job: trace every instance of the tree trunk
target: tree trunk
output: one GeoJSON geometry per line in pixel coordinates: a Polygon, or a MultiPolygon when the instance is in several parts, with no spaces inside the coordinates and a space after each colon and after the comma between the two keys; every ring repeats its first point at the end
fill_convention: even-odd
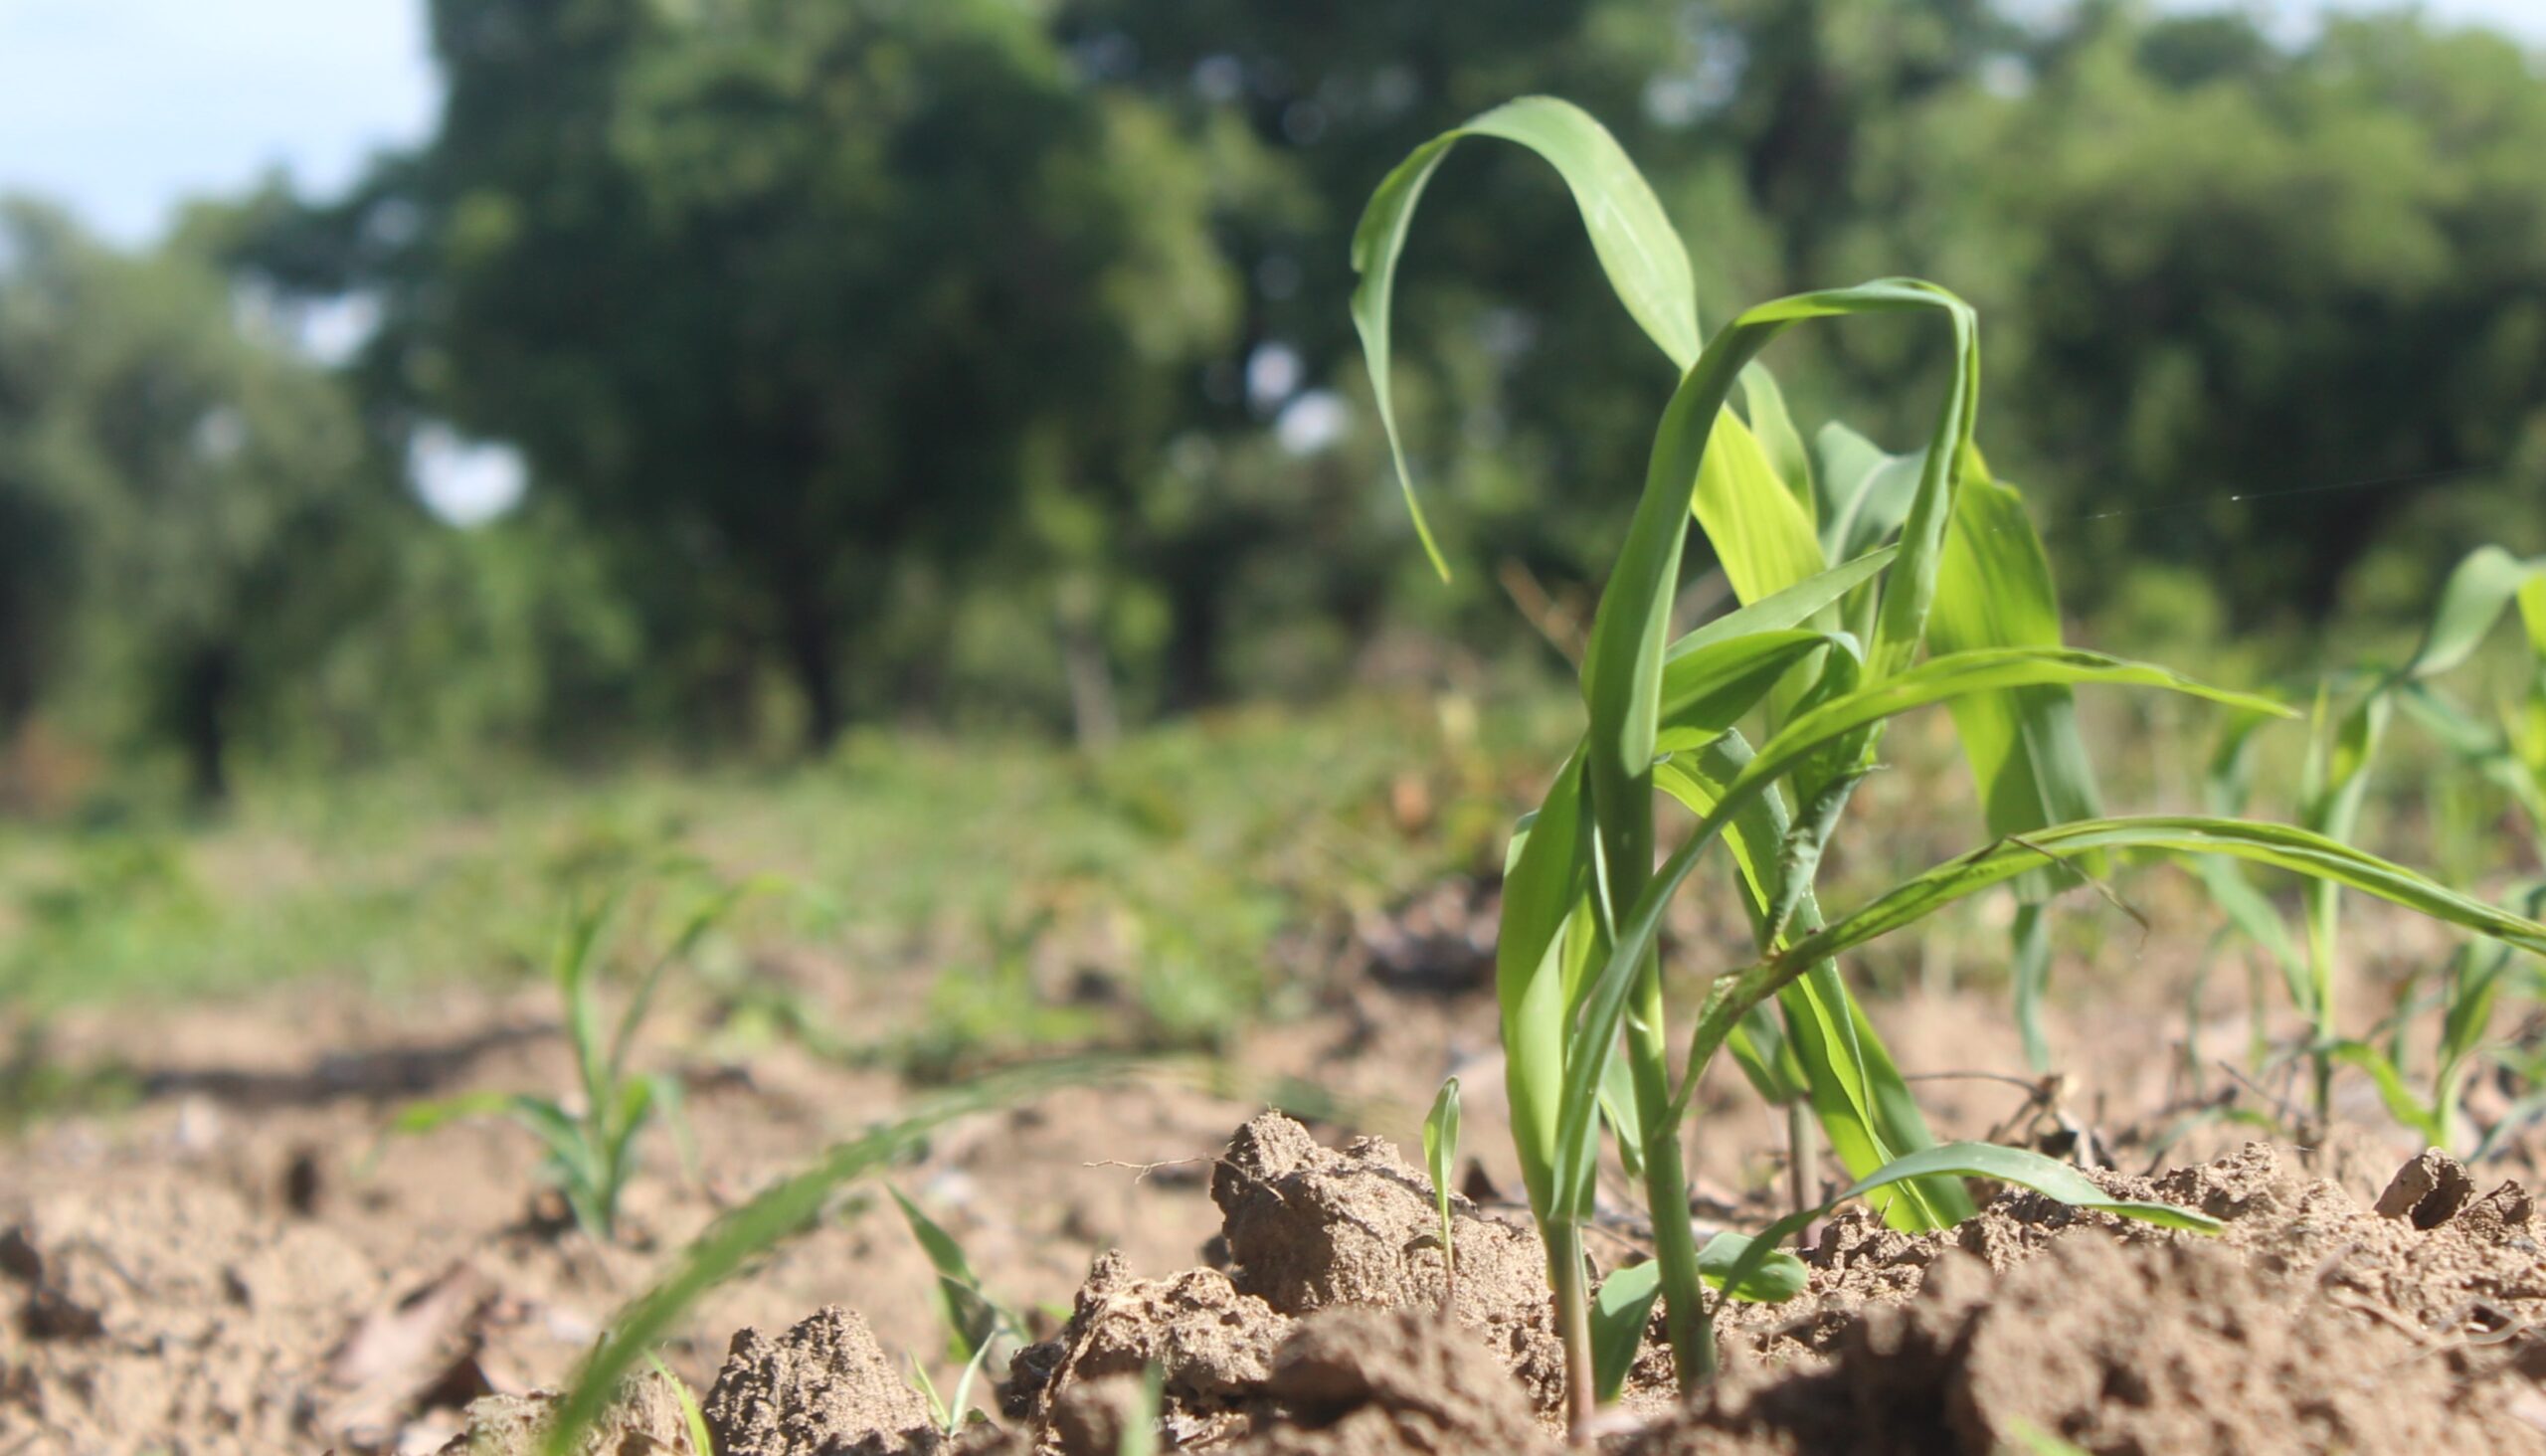
{"type": "Polygon", "coordinates": [[[817,595],[809,590],[784,591],[781,605],[785,655],[804,701],[806,712],[806,748],[817,755],[828,750],[845,724],[833,626],[817,595]]]}
{"type": "Polygon", "coordinates": [[[190,793],[197,805],[211,807],[227,802],[230,791],[226,757],[228,715],[235,686],[235,666],[230,649],[212,645],[193,652],[180,669],[175,701],[174,726],[186,759],[190,793]]]}
{"type": "Polygon", "coordinates": [[[1120,735],[1120,718],[1104,644],[1087,593],[1063,588],[1056,612],[1062,664],[1071,705],[1075,742],[1083,752],[1100,755],[1113,747],[1120,735]]]}

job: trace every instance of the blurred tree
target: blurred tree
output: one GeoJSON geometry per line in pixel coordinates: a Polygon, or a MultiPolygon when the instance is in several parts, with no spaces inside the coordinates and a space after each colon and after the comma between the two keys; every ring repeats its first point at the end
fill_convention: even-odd
{"type": "Polygon", "coordinates": [[[382,395],[523,448],[538,490],[558,491],[611,543],[625,582],[682,630],[773,649],[800,689],[808,738],[827,742],[851,708],[846,664],[899,591],[1002,559],[1029,446],[1071,491],[1120,494],[1158,441],[1162,413],[1191,352],[1224,326],[1228,292],[1202,218],[1206,178],[1152,108],[1086,85],[1026,8],[1003,0],[435,0],[432,34],[450,89],[442,130],[420,153],[386,161],[349,202],[273,231],[255,258],[287,284],[376,291],[386,312],[368,367],[382,395]]]}
{"type": "Polygon", "coordinates": [[[346,629],[380,544],[383,501],[353,407],[339,384],[242,323],[228,283],[207,255],[183,241],[156,255],[122,256],[89,239],[61,214],[27,204],[0,206],[0,511],[9,521],[0,569],[0,731],[16,729],[37,702],[89,685],[99,714],[181,750],[190,789],[207,802],[227,793],[232,745],[243,718],[273,699],[346,629]]]}
{"type": "MultiPolygon", "coordinates": [[[[2059,517],[2052,539],[2090,600],[2130,559],[2182,562],[2210,574],[2244,626],[2313,622],[2329,610],[2346,573],[2419,498],[2443,492],[2490,500],[2495,533],[2518,534],[2546,501],[2546,94],[2535,59],[2498,34],[2443,28],[2409,15],[2333,22],[2298,48],[2276,45],[2244,13],[2150,19],[2134,6],[2095,4],[2000,56],[1990,84],[1939,94],[1903,115],[1882,164],[1895,172],[1885,200],[1844,229],[1849,256],[1943,278],[1980,304],[1991,357],[1983,427],[1997,454],[2059,517]]],[[[2455,553],[2434,542],[2427,570],[2442,571],[2455,553]]]]}

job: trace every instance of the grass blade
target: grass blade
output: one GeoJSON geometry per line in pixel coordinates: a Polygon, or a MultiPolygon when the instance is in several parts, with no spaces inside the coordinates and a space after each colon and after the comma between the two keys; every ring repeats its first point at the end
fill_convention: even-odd
{"type": "Polygon", "coordinates": [[[1793,963],[1840,954],[1930,914],[1943,905],[2056,859],[2101,850],[2157,850],[2187,855],[2226,854],[2368,893],[2435,919],[2540,954],[2546,954],[2546,926],[2458,893],[2365,851],[2294,826],[2201,816],[2151,816],[2104,819],[2052,827],[2019,841],[2000,841],[1909,880],[1779,953],[1779,961],[1793,963]]]}
{"type": "Polygon", "coordinates": [[[930,1131],[956,1118],[1007,1105],[1063,1087],[1101,1081],[1122,1071],[1121,1063],[1064,1062],[1023,1069],[984,1080],[830,1150],[819,1162],[727,1213],[682,1252],[669,1276],[621,1312],[608,1334],[583,1364],[561,1404],[545,1446],[546,1456],[569,1456],[581,1434],[602,1411],[622,1377],[664,1337],[696,1300],[751,1258],[813,1222],[835,1187],[882,1167],[917,1146],[930,1131]]]}

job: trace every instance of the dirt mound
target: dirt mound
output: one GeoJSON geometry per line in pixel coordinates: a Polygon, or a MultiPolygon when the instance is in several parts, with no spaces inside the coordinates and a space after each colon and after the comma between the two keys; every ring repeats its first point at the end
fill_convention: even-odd
{"type": "Polygon", "coordinates": [[[817,1313],[773,1340],[750,1328],[735,1335],[727,1359],[702,1406],[711,1432],[723,1456],[846,1456],[935,1449],[937,1442],[928,1408],[877,1344],[862,1317],[832,1305],[817,1313]]]}
{"type": "MultiPolygon", "coordinates": [[[[1284,1315],[1301,1316],[1328,1309],[1438,1309],[1442,1304],[1446,1271],[1430,1182],[1382,1139],[1355,1138],[1340,1151],[1323,1148],[1302,1124],[1276,1111],[1256,1117],[1237,1132],[1211,1178],[1210,1192],[1221,1213],[1232,1284],[1284,1315]]],[[[1452,1194],[1457,1273],[1451,1299],[1456,1320],[1502,1358],[1544,1407],[1554,1408],[1561,1388],[1561,1350],[1550,1327],[1543,1247],[1533,1230],[1483,1215],[1468,1199],[1452,1194]]]]}
{"type": "Polygon", "coordinates": [[[2270,1149],[2253,1145],[2233,1158],[2152,1181],[2097,1175],[2114,1192],[2196,1205],[2229,1222],[2216,1240],[2165,1232],[2026,1194],[2004,1195],[1960,1229],[1914,1237],[1889,1232],[1862,1212],[1838,1221],[1816,1253],[1812,1287],[1799,1305],[1742,1312],[1746,1345],[1772,1359],[1746,1362],[1704,1403],[1651,1426],[1623,1446],[1622,1456],[2021,1450],[2040,1432],[2090,1451],[2123,1453],[2390,1451],[2442,1443],[2456,1449],[2546,1450],[2546,1406],[2537,1389],[2546,1355],[2529,1333],[2546,1319],[2546,1263],[2526,1193],[2508,1183],[2477,1199],[2465,1170],[2436,1152],[2409,1163],[2373,1211],[2331,1183],[2299,1178],[2270,1149]]]}
{"type": "Polygon", "coordinates": [[[1279,1353],[1264,1392],[1282,1410],[1282,1419],[1230,1449],[1235,1456],[1391,1456],[1395,1453],[1495,1453],[1522,1456],[1558,1449],[1504,1366],[1464,1329],[1446,1325],[1433,1313],[1411,1310],[1385,1312],[1338,1309],[1305,1320],[1279,1353]]]}
{"type": "Polygon", "coordinates": [[[1243,1428],[1272,1371],[1273,1354],[1291,1332],[1293,1321],[1216,1270],[1196,1269],[1163,1280],[1136,1279],[1118,1252],[1098,1258],[1063,1330],[1051,1340],[1017,1353],[1000,1398],[1009,1417],[1028,1420],[1043,1431],[1037,1450],[1079,1450],[1065,1435],[1100,1428],[1119,1401],[1120,1383],[1156,1366],[1163,1375],[1163,1414],[1172,1437],[1189,1445],[1243,1428]],[[1103,1385],[1115,1390],[1112,1396],[1079,1397],[1077,1387],[1103,1385]]]}
{"type": "MultiPolygon", "coordinates": [[[[2216,1239],[2177,1233],[2014,1191],[1955,1230],[1902,1235],[1863,1210],[1840,1216],[1813,1252],[1810,1287],[1797,1302],[1725,1311],[1728,1375],[1695,1405],[1628,1412],[1606,1446],[1617,1456],[1998,1452],[2053,1437],[2096,1453],[2546,1449],[2546,1350],[2527,1332],[2546,1327],[2546,1256],[2526,1193],[2508,1183],[2478,1197],[2464,1169],[2436,1153],[2409,1162],[2373,1209],[2262,1146],[2154,1180],[2094,1174],[2113,1193],[2198,1206],[2227,1223],[2216,1239]]],[[[1212,1181],[1230,1268],[1144,1281],[1113,1257],[1100,1260],[1062,1336],[1017,1357],[1008,1412],[1043,1456],[1091,1456],[1114,1449],[1149,1365],[1166,1371],[1166,1435],[1253,1456],[1416,1456],[1556,1449],[1546,1427],[1557,1389],[1534,1238],[1461,1208],[1462,1285],[1446,1322],[1428,1186],[1385,1144],[1364,1139],[1331,1151],[1290,1120],[1268,1114],[1238,1132],[1212,1181]]],[[[1648,1349],[1640,1373],[1659,1372],[1660,1351],[1648,1349]]]]}

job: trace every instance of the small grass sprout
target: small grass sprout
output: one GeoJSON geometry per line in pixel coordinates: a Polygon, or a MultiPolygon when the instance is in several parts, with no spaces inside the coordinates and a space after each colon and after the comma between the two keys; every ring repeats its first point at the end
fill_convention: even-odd
{"type": "Polygon", "coordinates": [[[960,1430],[971,1407],[973,1389],[992,1356],[995,1343],[1001,1338],[1021,1342],[1028,1337],[1021,1316],[990,1298],[959,1241],[897,1188],[890,1188],[891,1195],[937,1275],[933,1295],[948,1341],[947,1357],[961,1368],[950,1396],[941,1402],[923,1365],[914,1356],[912,1363],[917,1387],[931,1405],[939,1427],[950,1438],[960,1430]]]}
{"type": "Polygon", "coordinates": [[[685,1430],[692,1450],[698,1456],[715,1456],[716,1449],[701,1406],[692,1388],[666,1365],[658,1355],[648,1352],[647,1360],[669,1387],[682,1416],[685,1430]]]}
{"type": "Polygon", "coordinates": [[[1438,1235],[1444,1266],[1442,1308],[1445,1318],[1454,1310],[1457,1268],[1454,1229],[1452,1178],[1460,1140],[1460,1083],[1454,1074],[1444,1079],[1423,1124],[1423,1149],[1439,1220],[1438,1235]]]}
{"type": "MultiPolygon", "coordinates": [[[[1508,856],[1496,974],[1515,1146],[1546,1253],[1575,1437],[1587,1440],[1602,1391],[1582,1237],[1604,1144],[1643,1183],[1656,1236],[1651,1278],[1682,1387],[1702,1384],[1716,1369],[1707,1261],[1692,1227],[1683,1142],[1696,1089],[1716,1054],[1773,1001],[1804,1094],[1859,1196],[1902,1227],[1941,1227],[1974,1211],[1965,1179],[1989,1178],[2173,1228],[2207,1227],[2200,1215],[2158,1204],[2116,1203],[2067,1166],[2020,1150],[1934,1143],[1902,1076],[1838,973],[1838,957],[1968,896],[2002,885],[2037,905],[2121,853],[2239,856],[2363,890],[2529,949],[2546,949],[2546,926],[2477,902],[2314,831],[2211,817],[2106,818],[2075,722],[2073,688],[2109,685],[2186,694],[2269,718],[2288,710],[2149,664],[2064,646],[2048,561],[2015,487],[1992,478],[1975,440],[1980,355],[1974,310],[1938,285],[1899,276],[1767,301],[1703,334],[1688,252],[1633,162],[1591,116],[1558,99],[1525,96],[1421,145],[1378,185],[1355,234],[1353,312],[1397,474],[1427,556],[1445,576],[1449,559],[1421,509],[1389,387],[1392,281],[1417,203],[1452,147],[1469,136],[1516,142],[1552,166],[1572,194],[1607,281],[1678,380],[1658,423],[1641,497],[1607,577],[1578,669],[1585,729],[1535,812],[1518,824],[1508,856]],[[1828,920],[1814,891],[1820,865],[1895,717],[1930,705],[1949,709],[1989,842],[1828,920]],[[1760,354],[1788,329],[1873,314],[1927,320],[1945,337],[1952,359],[1922,448],[1895,456],[1836,423],[1805,442],[1760,354]],[[1684,1052],[1674,1048],[1658,944],[1666,906],[1719,841],[1753,925],[1751,964],[1712,968],[1684,1052]],[[1676,638],[1672,619],[1693,515],[1740,606],[1676,638]],[[1674,802],[1694,822],[1665,855],[1656,801],[1674,802]]],[[[1742,1246],[1722,1281],[1736,1290],[1827,1204],[1799,1209],[1742,1246]]],[[[1612,1297],[1606,1306],[1623,1327],[1632,1301],[1612,1297]]]]}
{"type": "Polygon", "coordinates": [[[729,914],[751,885],[718,888],[690,908],[639,977],[606,1038],[596,986],[627,894],[621,890],[569,908],[551,957],[552,978],[563,1001],[565,1025],[577,1075],[574,1091],[562,1097],[489,1091],[412,1104],[393,1119],[386,1132],[400,1136],[419,1135],[458,1119],[490,1115],[509,1118],[530,1133],[545,1149],[544,1174],[559,1190],[579,1226],[596,1241],[613,1241],[620,1235],[622,1197],[637,1167],[639,1134],[659,1119],[686,1143],[680,1125],[681,1088],[671,1073],[635,1073],[630,1064],[636,1038],[669,967],[689,961],[703,938],[729,914]]]}

